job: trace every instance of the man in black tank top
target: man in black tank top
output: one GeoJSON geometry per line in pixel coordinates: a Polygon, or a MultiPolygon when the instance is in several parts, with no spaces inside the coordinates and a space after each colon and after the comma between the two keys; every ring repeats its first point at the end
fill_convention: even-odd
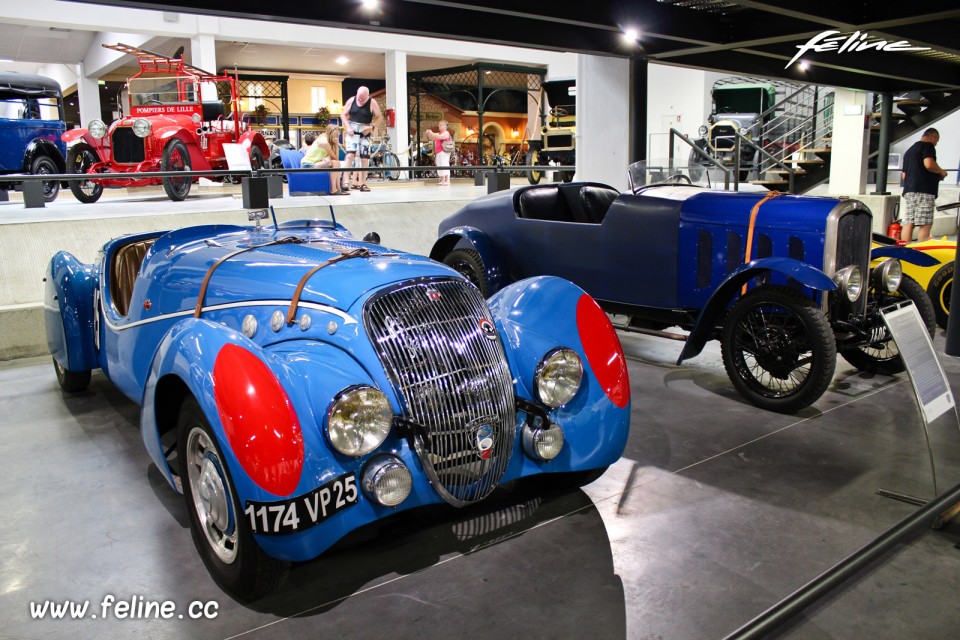
{"type": "MultiPolygon", "coordinates": [[[[368,87],[362,86],[358,88],[356,96],[350,98],[344,105],[342,118],[344,123],[345,163],[346,167],[353,167],[355,158],[358,152],[361,160],[361,166],[365,168],[369,166],[370,152],[370,139],[372,134],[378,127],[382,119],[381,111],[376,100],[371,98],[368,87]]],[[[360,171],[357,180],[359,191],[369,191],[366,181],[366,171],[360,171]]],[[[345,191],[349,189],[350,172],[343,172],[341,188],[345,191]]]]}

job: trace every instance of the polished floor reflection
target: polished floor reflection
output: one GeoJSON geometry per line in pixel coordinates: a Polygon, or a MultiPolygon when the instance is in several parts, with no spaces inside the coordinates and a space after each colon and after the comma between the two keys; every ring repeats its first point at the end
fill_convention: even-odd
{"type": "MultiPolygon", "coordinates": [[[[512,487],[465,511],[442,507],[401,514],[382,526],[357,532],[316,561],[295,566],[283,588],[252,605],[241,605],[223,594],[209,578],[193,547],[181,498],[169,490],[143,449],[137,426],[138,410],[97,373],[89,392],[70,397],[59,392],[50,361],[43,358],[0,363],[0,455],[3,461],[4,518],[0,519],[0,619],[5,621],[1,636],[93,638],[634,638],[643,640],[721,638],[915,510],[912,506],[875,495],[880,487],[926,498],[934,496],[926,439],[908,378],[859,375],[841,361],[830,392],[796,417],[764,412],[745,403],[728,382],[715,343],[696,359],[676,367],[679,343],[627,334],[621,336],[629,360],[633,401],[631,436],[624,457],[600,479],[582,490],[562,491],[541,482],[512,487]],[[99,616],[104,597],[174,602],[177,614],[169,620],[140,621],[99,616]],[[32,620],[30,608],[46,601],[91,602],[84,620],[32,620]],[[191,603],[212,604],[213,619],[190,619],[191,603]]],[[[915,536],[780,631],[778,638],[946,638],[960,622],[955,600],[960,582],[960,524],[915,536]]],[[[940,490],[960,481],[960,432],[952,416],[931,425],[940,490]]],[[[960,380],[960,362],[941,357],[954,388],[960,380]]]]}

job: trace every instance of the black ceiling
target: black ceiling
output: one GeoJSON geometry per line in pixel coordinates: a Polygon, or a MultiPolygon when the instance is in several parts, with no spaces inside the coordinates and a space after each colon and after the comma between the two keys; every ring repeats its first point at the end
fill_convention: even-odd
{"type": "MultiPolygon", "coordinates": [[[[901,91],[960,87],[960,8],[955,0],[933,2],[929,0],[872,1],[850,0],[609,0],[554,1],[480,0],[379,0],[379,9],[372,13],[362,7],[360,0],[205,0],[201,9],[190,2],[132,2],[109,0],[91,3],[414,34],[555,50],[639,58],[739,74],[785,78],[798,82],[880,91],[901,91]],[[869,33],[868,41],[908,41],[910,45],[932,49],[924,52],[864,51],[811,51],[802,56],[808,67],[802,71],[798,63],[785,68],[799,46],[827,29],[850,35],[856,31],[869,33]],[[628,45],[620,35],[627,26],[640,30],[639,46],[628,45]]],[[[357,33],[375,46],[376,33],[357,33]]]]}

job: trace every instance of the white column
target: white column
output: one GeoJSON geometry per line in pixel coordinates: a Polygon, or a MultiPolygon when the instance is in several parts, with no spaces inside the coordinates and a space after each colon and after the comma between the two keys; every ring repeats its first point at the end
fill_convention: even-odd
{"type": "Polygon", "coordinates": [[[399,158],[401,165],[408,165],[410,161],[408,150],[409,125],[408,116],[407,69],[407,55],[405,51],[386,51],[385,56],[385,72],[387,105],[380,105],[386,119],[386,109],[393,109],[395,113],[395,127],[387,127],[387,132],[390,136],[392,148],[399,158]]]}
{"type": "Polygon", "coordinates": [[[586,55],[577,55],[576,123],[576,180],[602,182],[620,189],[627,188],[626,174],[629,149],[629,128],[628,95],[629,61],[624,59],[586,55]]]}
{"type": "MultiPolygon", "coordinates": [[[[541,113],[541,106],[539,102],[541,98],[542,91],[527,91],[527,128],[526,139],[539,140],[542,138],[540,113],[541,113]]],[[[528,77],[528,87],[530,83],[528,77]]]]}
{"type": "Polygon", "coordinates": [[[866,190],[868,137],[870,132],[866,127],[867,94],[863,92],[837,88],[834,95],[832,146],[830,166],[829,193],[839,195],[857,195],[864,194],[866,190]]]}
{"type": "Polygon", "coordinates": [[[77,88],[81,127],[86,128],[89,122],[94,119],[102,119],[100,97],[97,77],[90,78],[85,75],[84,68],[84,62],[77,63],[77,88]]]}
{"type": "MultiPolygon", "coordinates": [[[[192,65],[212,74],[217,73],[217,67],[215,43],[215,35],[218,22],[217,18],[206,16],[198,16],[198,33],[191,37],[191,61],[192,65]]],[[[215,101],[219,98],[216,94],[216,87],[210,83],[203,83],[201,87],[201,100],[206,101],[215,101]]]]}

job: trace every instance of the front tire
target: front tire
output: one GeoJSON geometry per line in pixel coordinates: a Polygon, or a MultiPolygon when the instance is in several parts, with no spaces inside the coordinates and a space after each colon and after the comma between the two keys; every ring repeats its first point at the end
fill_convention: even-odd
{"type": "Polygon", "coordinates": [[[252,170],[258,170],[263,169],[265,165],[263,153],[260,148],[256,146],[251,146],[249,157],[252,170]]]}
{"type": "MultiPolygon", "coordinates": [[[[164,149],[161,160],[161,171],[187,171],[191,170],[189,152],[184,142],[178,139],[172,139],[164,149]]],[[[167,196],[174,201],[182,201],[187,197],[192,185],[192,177],[184,178],[163,178],[162,183],[167,196]]]]}
{"type": "MultiPolygon", "coordinates": [[[[532,185],[537,185],[541,181],[544,172],[541,170],[529,170],[527,174],[528,182],[532,185]]],[[[539,151],[529,151],[526,158],[526,164],[529,166],[539,165],[539,151]]]]}
{"type": "Polygon", "coordinates": [[[400,162],[398,156],[391,152],[384,153],[383,162],[384,166],[389,168],[392,167],[395,169],[387,169],[385,172],[385,177],[391,181],[397,181],[400,177],[400,171],[396,170],[395,168],[400,166],[400,162]]]}
{"type": "Polygon", "coordinates": [[[826,316],[812,301],[793,289],[777,286],[764,286],[753,290],[739,299],[730,310],[723,329],[721,347],[725,369],[737,390],[749,401],[760,408],[783,413],[791,413],[807,407],[821,397],[831,383],[836,363],[836,348],[835,339],[826,316]]]}
{"type": "Polygon", "coordinates": [[[87,389],[91,380],[91,371],[71,371],[64,368],[54,357],[53,362],[58,383],[63,390],[69,393],[77,393],[87,389]]]}
{"type": "MultiPolygon", "coordinates": [[[[31,169],[31,174],[36,175],[49,175],[59,173],[55,162],[49,156],[39,156],[33,161],[31,169]]],[[[60,188],[60,182],[56,180],[43,181],[44,202],[48,203],[52,202],[57,198],[60,188]]]]}
{"type": "Polygon", "coordinates": [[[464,276],[475,286],[479,289],[485,299],[491,294],[490,287],[483,262],[478,252],[472,249],[454,249],[443,259],[443,263],[451,267],[464,276]]]}
{"type": "Polygon", "coordinates": [[[937,325],[946,330],[949,317],[950,300],[954,270],[954,262],[950,261],[941,266],[931,279],[928,285],[927,293],[932,303],[936,318],[937,325]]]}
{"type": "MultiPolygon", "coordinates": [[[[882,375],[892,375],[904,371],[905,367],[897,345],[890,334],[889,330],[884,327],[884,338],[876,343],[842,350],[841,355],[845,360],[859,370],[882,375]]],[[[936,314],[932,303],[920,284],[908,276],[904,275],[898,291],[877,301],[878,308],[882,308],[905,298],[913,301],[930,336],[934,335],[936,328],[936,314]]]]}
{"type": "Polygon", "coordinates": [[[246,517],[240,509],[230,474],[208,422],[196,400],[190,396],[179,410],[177,453],[185,503],[188,513],[193,541],[203,561],[214,580],[224,589],[243,601],[251,601],[274,589],[285,577],[289,564],[266,555],[255,542],[246,517]]]}
{"type": "MultiPolygon", "coordinates": [[[[99,155],[95,149],[86,143],[77,143],[68,149],[66,161],[66,173],[87,174],[90,167],[100,161],[99,155]]],[[[101,196],[103,192],[102,184],[86,180],[81,181],[69,181],[69,188],[76,199],[82,203],[88,204],[96,202],[101,196]]]]}

